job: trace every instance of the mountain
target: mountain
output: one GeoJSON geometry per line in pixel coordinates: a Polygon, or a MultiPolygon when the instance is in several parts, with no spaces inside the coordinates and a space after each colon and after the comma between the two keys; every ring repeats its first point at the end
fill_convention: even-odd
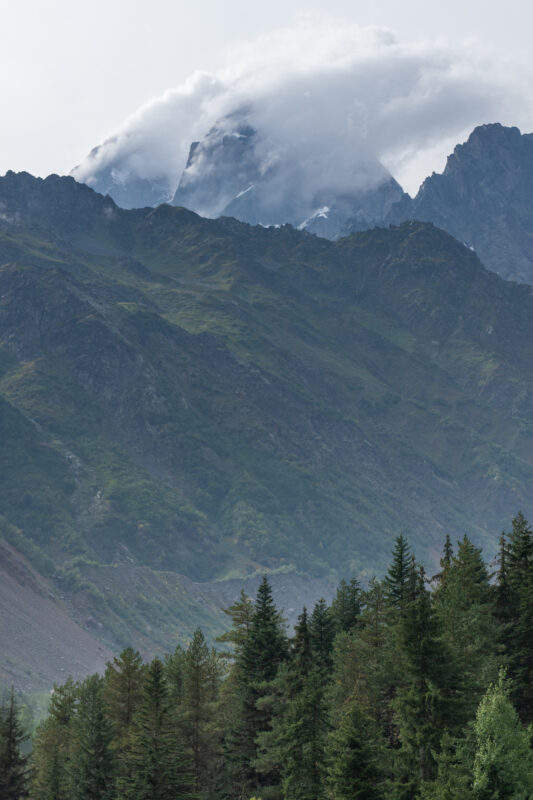
{"type": "MultiPolygon", "coordinates": [[[[322,168],[322,174],[309,159],[273,143],[266,134],[250,124],[249,110],[244,109],[221,118],[202,139],[191,144],[187,161],[181,174],[148,180],[140,175],[128,160],[115,159],[104,166],[98,166],[100,147],[95,147],[84,162],[72,171],[72,176],[99,192],[111,196],[118,205],[126,209],[158,205],[165,202],[184,207],[206,217],[230,216],[244,222],[266,226],[288,224],[333,239],[337,238],[347,231],[367,229],[383,223],[393,203],[401,199],[404,191],[378,160],[367,155],[355,157],[351,153],[348,164],[341,166],[342,180],[333,177],[330,170],[322,168]]],[[[339,164],[330,164],[333,170],[339,170],[339,164]]]]}
{"type": "Polygon", "coordinates": [[[173,205],[183,206],[209,218],[228,216],[254,225],[273,226],[287,223],[331,239],[339,238],[345,229],[362,230],[383,222],[393,203],[403,196],[401,188],[384,167],[375,159],[366,158],[357,165],[350,190],[339,190],[327,175],[310,186],[305,165],[279,153],[274,157],[260,133],[241,115],[232,115],[210,130],[203,140],[192,144],[187,163],[172,201],[173,205]]]}
{"type": "MultiPolygon", "coordinates": [[[[121,206],[128,208],[171,202],[208,217],[230,216],[252,224],[277,225],[288,223],[322,237],[333,239],[378,226],[417,220],[431,222],[475,250],[484,264],[504,278],[533,283],[533,203],[531,199],[533,180],[533,134],[523,134],[515,127],[505,127],[498,123],[479,126],[448,158],[444,172],[427,177],[414,199],[407,195],[380,162],[367,156],[355,161],[352,154],[346,166],[342,190],[330,175],[324,174],[310,186],[308,166],[304,158],[273,156],[260,133],[250,125],[245,112],[224,117],[201,141],[192,143],[187,163],[173,194],[170,178],[147,181],[117,162],[92,174],[89,163],[97,157],[98,148],[89,156],[82,172],[74,170],[72,175],[81,177],[96,190],[109,195],[121,206]]],[[[339,164],[331,164],[331,172],[338,171],[339,164]]]]}
{"type": "MultiPolygon", "coordinates": [[[[103,146],[95,146],[81,164],[77,166],[71,171],[71,175],[77,180],[88,185],[100,194],[111,196],[120,207],[128,209],[155,206],[166,202],[170,202],[175,190],[175,177],[162,174],[156,178],[152,177],[146,178],[130,167],[129,159],[117,157],[110,163],[102,167],[98,163],[101,150],[103,146]]],[[[105,146],[112,146],[114,141],[112,137],[106,141],[105,146]]]]}
{"type": "Polygon", "coordinates": [[[477,127],[464,144],[458,145],[448,159],[444,172],[426,178],[414,200],[406,196],[393,206],[386,221],[395,224],[412,219],[432,222],[475,250],[484,264],[505,278],[533,283],[533,203],[532,199],[533,173],[533,134],[523,134],[515,127],[505,127],[499,124],[490,124],[477,127]]]}
{"type": "Polygon", "coordinates": [[[432,225],[418,222],[360,233],[332,242],[289,227],[253,227],[229,218],[210,220],[171,205],[127,211],[73,179],[8,173],[0,182],[0,532],[8,547],[38,573],[57,608],[102,646],[114,649],[132,643],[148,654],[171,648],[201,624],[210,636],[224,627],[222,609],[244,583],[252,591],[262,571],[269,570],[280,603],[293,619],[303,603],[331,593],[334,579],[352,572],[365,576],[385,568],[395,536],[403,529],[421,559],[437,564],[443,536],[468,534],[492,554],[498,534],[518,508],[532,516],[533,455],[533,298],[530,286],[507,283],[483,267],[475,253],[432,225]]]}

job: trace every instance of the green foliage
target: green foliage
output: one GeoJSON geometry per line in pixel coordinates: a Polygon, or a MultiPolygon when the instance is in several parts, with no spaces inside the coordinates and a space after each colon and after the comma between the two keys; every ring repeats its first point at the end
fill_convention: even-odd
{"type": "Polygon", "coordinates": [[[15,697],[14,687],[12,687],[6,701],[0,710],[0,800],[22,800],[28,796],[28,789],[29,773],[28,766],[29,756],[22,753],[22,747],[27,737],[22,728],[19,718],[19,711],[15,697]]]}
{"type": "Polygon", "coordinates": [[[477,744],[473,769],[473,785],[476,798],[480,800],[527,800],[533,796],[533,755],[530,742],[530,731],[524,730],[509,698],[510,687],[505,678],[505,674],[501,672],[497,684],[492,684],[488,689],[478,708],[474,725],[477,744]]]}
{"type": "Polygon", "coordinates": [[[70,677],[62,686],[55,685],[50,701],[48,718],[37,728],[33,750],[34,771],[31,794],[33,800],[69,800],[71,788],[71,764],[73,740],[73,721],[78,702],[79,688],[70,677]]]}
{"type": "Polygon", "coordinates": [[[510,676],[513,681],[512,697],[522,721],[533,722],[533,532],[521,512],[512,521],[512,530],[507,544],[504,538],[501,545],[498,599],[499,614],[504,626],[502,636],[504,648],[506,650],[510,676]]]}
{"type": "MultiPolygon", "coordinates": [[[[178,800],[193,797],[208,800],[260,797],[264,800],[382,800],[528,800],[533,794],[533,763],[530,728],[524,728],[511,700],[516,690],[501,670],[496,683],[491,678],[502,655],[500,641],[501,596],[492,585],[480,550],[464,536],[454,553],[448,539],[434,593],[430,593],[423,569],[411,557],[400,600],[392,593],[390,582],[371,579],[366,590],[343,582],[331,607],[320,600],[311,619],[304,608],[289,640],[266,577],[261,581],[253,608],[244,593],[228,611],[234,626],[228,638],[237,648],[230,660],[210,649],[200,628],[195,631],[187,647],[178,646],[173,653],[146,666],[131,648],[108,664],[104,680],[94,675],[79,686],[70,679],[52,693],[49,716],[37,729],[33,755],[32,800],[178,800]]],[[[515,555],[528,550],[529,524],[519,517],[510,558],[502,576],[516,592],[520,564],[527,574],[530,562],[515,555]]],[[[518,671],[522,662],[509,649],[505,655],[518,671]]]]}
{"type": "Polygon", "coordinates": [[[382,796],[379,786],[381,777],[378,765],[377,750],[372,720],[359,703],[361,701],[352,696],[343,706],[339,726],[330,734],[328,780],[334,800],[379,800],[382,796]]]}
{"type": "Polygon", "coordinates": [[[112,735],[111,723],[106,713],[104,698],[104,680],[96,674],[86,679],[79,688],[78,704],[72,724],[72,748],[69,769],[69,787],[71,800],[109,800],[113,797],[114,777],[116,763],[111,749],[112,735]]]}
{"type": "Polygon", "coordinates": [[[184,756],[182,746],[176,735],[176,721],[167,690],[162,662],[156,659],[149,666],[144,684],[141,705],[134,718],[133,726],[125,759],[124,775],[119,779],[119,794],[126,800],[178,800],[189,796],[190,776],[190,765],[184,756]]]}

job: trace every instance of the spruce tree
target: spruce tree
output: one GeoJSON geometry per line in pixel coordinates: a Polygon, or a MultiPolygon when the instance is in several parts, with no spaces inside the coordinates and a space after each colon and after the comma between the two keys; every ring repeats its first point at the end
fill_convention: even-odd
{"type": "Polygon", "coordinates": [[[73,741],[70,768],[70,800],[110,800],[113,795],[115,771],[115,762],[111,748],[112,733],[103,696],[104,680],[97,675],[92,675],[81,684],[79,692],[79,702],[72,726],[73,741]]]}
{"type": "Polygon", "coordinates": [[[184,649],[181,645],[177,645],[173,653],[165,655],[164,662],[165,677],[169,691],[169,694],[176,708],[181,705],[183,701],[183,690],[185,663],[186,654],[184,649]]]}
{"type": "Polygon", "coordinates": [[[190,766],[184,755],[181,744],[178,740],[176,718],[170,702],[163,664],[159,659],[154,659],[147,670],[140,707],[134,717],[128,750],[126,754],[127,766],[124,776],[119,779],[119,796],[125,800],[178,800],[189,796],[191,783],[190,766]]]}
{"type": "Polygon", "coordinates": [[[330,734],[328,781],[333,797],[337,800],[379,800],[382,796],[379,786],[380,780],[380,771],[378,766],[372,719],[362,707],[358,698],[350,697],[345,704],[338,727],[330,734]]]}
{"type": "Polygon", "coordinates": [[[412,566],[408,596],[412,599],[405,606],[401,632],[401,644],[407,663],[407,683],[399,692],[396,704],[400,726],[401,760],[403,771],[396,788],[396,795],[402,797],[413,797],[422,782],[434,778],[436,773],[436,755],[439,751],[440,740],[445,730],[456,734],[464,720],[461,695],[462,688],[456,664],[450,649],[443,640],[441,626],[432,606],[430,595],[425,585],[425,575],[422,567],[412,566]]]}
{"type": "Polygon", "coordinates": [[[307,611],[304,607],[295,627],[294,636],[290,644],[289,659],[289,674],[294,693],[300,690],[306,677],[314,663],[314,658],[312,646],[311,633],[307,611]]]}
{"type": "Polygon", "coordinates": [[[226,742],[225,757],[228,780],[242,792],[259,791],[261,787],[273,785],[279,781],[279,775],[258,769],[257,761],[259,757],[258,740],[261,734],[270,730],[273,712],[271,704],[263,699],[272,695],[274,681],[279,666],[287,657],[287,643],[280,615],[275,607],[269,582],[264,576],[258,589],[253,618],[235,664],[236,676],[236,701],[238,709],[226,742]]]}
{"type": "Polygon", "coordinates": [[[216,748],[218,733],[214,724],[215,708],[221,677],[221,667],[219,655],[208,648],[201,630],[197,628],[185,655],[183,679],[183,700],[180,712],[180,722],[181,734],[190,759],[193,779],[193,793],[206,797],[214,782],[216,748]]]}
{"type": "Polygon", "coordinates": [[[412,556],[406,538],[401,534],[396,538],[392,556],[392,561],[384,581],[384,585],[391,605],[399,611],[402,611],[407,598],[407,594],[409,582],[409,578],[412,565],[412,556]]]}
{"type": "Polygon", "coordinates": [[[361,611],[361,598],[362,592],[358,581],[353,577],[348,584],[343,578],[340,583],[337,590],[335,598],[331,606],[331,615],[334,621],[335,629],[338,632],[348,632],[355,629],[358,623],[361,611]]]}
{"type": "Polygon", "coordinates": [[[63,685],[54,687],[50,702],[48,718],[37,728],[33,749],[33,757],[34,771],[31,788],[31,800],[70,800],[70,764],[72,752],[72,726],[78,699],[79,687],[70,677],[63,685]]]}
{"type": "Polygon", "coordinates": [[[0,800],[22,800],[28,796],[29,772],[28,764],[29,756],[22,754],[22,746],[28,737],[24,732],[20,723],[18,706],[16,702],[14,689],[12,686],[7,700],[0,713],[0,800]]]}
{"type": "Polygon", "coordinates": [[[315,663],[326,675],[330,673],[332,662],[332,656],[333,644],[335,636],[335,624],[331,611],[322,597],[315,605],[311,617],[309,626],[311,641],[315,663]]]}
{"type": "Polygon", "coordinates": [[[252,624],[254,613],[254,606],[251,600],[245,592],[241,589],[239,600],[227,608],[222,611],[231,618],[232,624],[231,629],[218,636],[216,641],[222,643],[230,643],[234,648],[233,652],[226,655],[230,656],[234,656],[238,655],[248,635],[252,624]]]}
{"type": "Polygon", "coordinates": [[[493,588],[480,550],[465,535],[463,540],[459,542],[457,552],[446,567],[446,580],[440,582],[434,594],[435,607],[440,620],[446,642],[453,654],[462,679],[465,717],[472,717],[488,684],[496,678],[498,671],[498,642],[500,635],[500,627],[496,619],[493,588]]]}
{"type": "Polygon", "coordinates": [[[104,696],[106,704],[108,717],[111,722],[113,733],[113,747],[121,752],[126,745],[134,715],[138,708],[140,703],[145,672],[140,654],[132,648],[128,648],[106,665],[104,696]]]}
{"type": "Polygon", "coordinates": [[[519,513],[512,521],[512,531],[509,537],[508,545],[500,556],[505,560],[505,584],[499,586],[500,602],[499,609],[504,626],[502,638],[506,653],[510,676],[513,682],[512,699],[522,720],[527,723],[533,722],[533,532],[523,514],[519,513]],[[505,593],[507,594],[507,607],[501,603],[505,593]]]}
{"type": "Polygon", "coordinates": [[[281,756],[282,787],[284,800],[320,800],[325,797],[326,757],[326,739],[328,730],[327,711],[324,696],[324,684],[322,671],[317,667],[313,667],[303,679],[302,688],[288,705],[283,723],[283,730],[278,740],[281,756]]]}

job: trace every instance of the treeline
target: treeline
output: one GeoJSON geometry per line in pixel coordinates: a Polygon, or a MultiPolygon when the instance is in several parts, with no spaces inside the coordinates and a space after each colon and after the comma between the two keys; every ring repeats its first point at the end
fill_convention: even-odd
{"type": "Polygon", "coordinates": [[[533,798],[533,756],[529,726],[533,721],[533,532],[521,513],[513,521],[511,534],[502,536],[496,574],[492,577],[479,549],[466,537],[454,548],[447,537],[438,574],[429,580],[402,535],[397,539],[386,577],[362,589],[356,580],[341,583],[331,607],[321,599],[309,615],[304,608],[290,639],[265,577],[253,602],[244,594],[227,610],[233,626],[220,640],[232,648],[229,656],[209,648],[198,629],[188,647],[145,665],[138,653],[129,648],[110,663],[104,676],[92,675],[81,684],[70,680],[53,690],[48,718],[37,728],[31,760],[21,754],[22,734],[12,694],[2,714],[0,745],[0,800],[178,800],[189,797],[204,800],[382,800],[484,800],[533,798]]]}

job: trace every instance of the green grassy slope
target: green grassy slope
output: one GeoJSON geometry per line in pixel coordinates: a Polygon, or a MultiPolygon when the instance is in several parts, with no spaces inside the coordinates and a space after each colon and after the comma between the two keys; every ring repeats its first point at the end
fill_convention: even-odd
{"type": "MultiPolygon", "coordinates": [[[[124,564],[211,581],[267,569],[325,575],[384,568],[394,537],[403,529],[422,558],[434,557],[446,532],[470,535],[489,548],[516,509],[532,509],[533,298],[529,287],[506,283],[484,269],[474,254],[438,229],[417,223],[359,234],[334,243],[292,230],[252,228],[232,220],[206,221],[187,211],[170,207],[125,211],[69,179],[37,180],[10,174],[0,181],[4,218],[0,228],[0,421],[4,445],[1,456],[0,513],[59,570],[55,577],[107,620],[109,640],[148,635],[144,627],[155,603],[149,597],[144,611],[101,591],[109,570],[124,564]]],[[[169,592],[151,639],[162,642],[173,628],[164,617],[183,602],[169,592]]],[[[202,619],[200,608],[184,611],[192,621],[202,619]]]]}

